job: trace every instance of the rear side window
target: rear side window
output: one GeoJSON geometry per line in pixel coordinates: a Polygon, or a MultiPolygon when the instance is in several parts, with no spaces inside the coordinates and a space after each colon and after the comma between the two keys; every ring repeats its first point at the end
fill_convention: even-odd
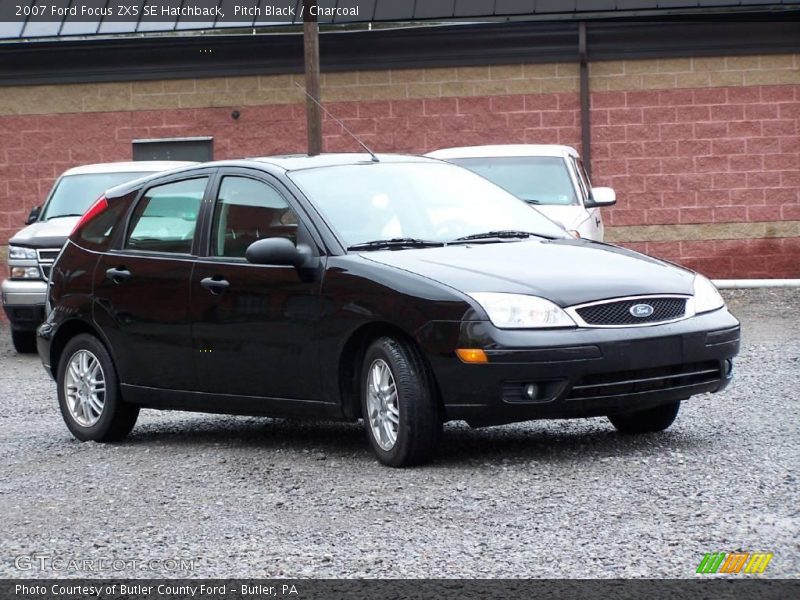
{"type": "Polygon", "coordinates": [[[125,248],[145,251],[190,254],[199,213],[208,178],[203,177],[153,187],[148,190],[136,206],[129,225],[125,248]]]}
{"type": "Polygon", "coordinates": [[[240,176],[228,176],[222,179],[215,208],[212,241],[212,254],[216,256],[243,258],[248,246],[257,240],[270,237],[284,237],[296,243],[297,218],[285,199],[276,189],[264,182],[240,176]]]}

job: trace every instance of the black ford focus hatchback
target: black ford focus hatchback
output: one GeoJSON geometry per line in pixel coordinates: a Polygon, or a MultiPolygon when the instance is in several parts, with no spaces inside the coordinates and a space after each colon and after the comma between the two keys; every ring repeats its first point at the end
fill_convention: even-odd
{"type": "Polygon", "coordinates": [[[606,416],[621,432],[640,433],[664,430],[674,421],[681,402],[696,394],[721,390],[729,383],[741,331],[711,281],[690,271],[619,247],[569,237],[561,228],[508,193],[465,169],[430,159],[407,156],[344,154],[210,163],[146,178],[109,190],[81,219],[51,271],[48,320],[39,328],[38,349],[44,364],[56,381],[61,412],[70,431],[80,440],[115,441],[131,432],[141,407],[284,417],[362,420],[378,460],[393,467],[423,462],[431,457],[445,421],[465,420],[472,426],[496,425],[533,419],[606,416]]]}

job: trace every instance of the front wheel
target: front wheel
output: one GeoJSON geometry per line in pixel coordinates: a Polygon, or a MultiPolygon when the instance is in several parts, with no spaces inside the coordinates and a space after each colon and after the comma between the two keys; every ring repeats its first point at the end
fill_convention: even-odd
{"type": "Polygon", "coordinates": [[[366,431],[373,449],[380,462],[388,466],[400,467],[424,463],[431,459],[441,433],[442,421],[431,383],[421,359],[413,347],[392,337],[381,337],[373,342],[366,351],[361,376],[362,415],[366,431]]]}
{"type": "Polygon", "coordinates": [[[112,360],[104,345],[92,335],[82,334],[72,339],[66,346],[59,362],[57,374],[58,398],[62,416],[69,430],[80,441],[112,442],[121,440],[132,430],[138,417],[139,407],[123,402],[120,396],[118,382],[112,360]]]}
{"type": "Polygon", "coordinates": [[[649,433],[662,431],[668,428],[674,421],[678,414],[681,403],[680,400],[672,403],[660,405],[652,408],[636,411],[610,415],[607,417],[618,431],[624,433],[636,434],[643,433],[649,433]]]}

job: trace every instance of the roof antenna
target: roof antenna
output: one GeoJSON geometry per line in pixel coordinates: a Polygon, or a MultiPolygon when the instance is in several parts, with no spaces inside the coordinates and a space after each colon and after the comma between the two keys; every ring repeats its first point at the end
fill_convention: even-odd
{"type": "Polygon", "coordinates": [[[310,94],[296,81],[294,81],[295,85],[302,90],[304,94],[316,104],[326,115],[332,119],[348,134],[368,153],[370,154],[372,162],[380,163],[379,159],[375,153],[351,131],[337,118],[331,113],[318,101],[310,94]]]}

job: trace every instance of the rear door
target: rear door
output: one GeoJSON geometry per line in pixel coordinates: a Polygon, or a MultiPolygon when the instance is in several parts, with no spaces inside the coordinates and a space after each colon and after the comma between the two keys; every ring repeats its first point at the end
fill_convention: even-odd
{"type": "Polygon", "coordinates": [[[320,247],[307,224],[299,216],[302,212],[286,189],[268,174],[248,169],[222,170],[214,189],[207,256],[199,258],[191,280],[191,314],[194,325],[194,343],[200,389],[205,392],[229,395],[271,398],[263,407],[292,413],[297,404],[280,399],[315,401],[321,397],[316,333],[321,311],[322,258],[313,269],[299,269],[292,266],[253,265],[245,260],[246,248],[256,240],[271,237],[284,237],[309,246],[318,258],[320,247]]]}
{"type": "Polygon", "coordinates": [[[175,390],[194,389],[195,382],[189,313],[191,275],[199,241],[196,237],[201,208],[212,173],[206,171],[166,181],[159,180],[144,190],[131,211],[123,238],[116,249],[101,256],[95,271],[95,319],[114,348],[121,382],[125,384],[175,390]]]}

